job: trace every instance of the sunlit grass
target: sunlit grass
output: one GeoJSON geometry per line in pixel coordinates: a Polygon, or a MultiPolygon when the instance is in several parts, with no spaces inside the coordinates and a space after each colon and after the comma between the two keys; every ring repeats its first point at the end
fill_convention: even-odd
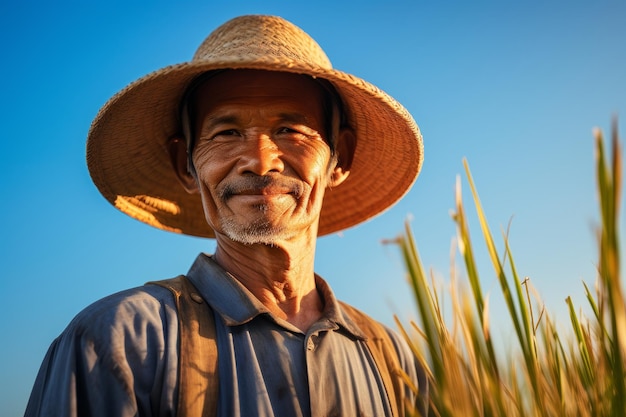
{"type": "MultiPolygon", "coordinates": [[[[406,266],[418,310],[418,321],[406,326],[398,323],[414,352],[427,371],[430,382],[430,415],[438,416],[626,416],[626,382],[625,378],[626,338],[626,312],[620,274],[618,223],[622,170],[622,154],[615,123],[612,134],[610,157],[606,153],[602,131],[595,130],[597,181],[600,222],[597,232],[599,254],[597,282],[593,291],[583,283],[588,303],[588,317],[567,298],[571,324],[558,326],[537,297],[533,296],[529,281],[521,278],[517,271],[506,233],[502,236],[504,250],[499,251],[487,221],[467,162],[464,166],[484,242],[501,291],[489,297],[501,296],[515,336],[508,357],[496,349],[491,333],[489,300],[483,292],[469,229],[459,181],[456,190],[456,206],[452,217],[457,226],[456,246],[464,271],[452,271],[449,287],[445,287],[425,271],[412,233],[407,223],[405,234],[398,240],[406,266]],[[459,282],[457,276],[464,276],[467,282],[459,282]],[[444,297],[449,305],[444,315],[444,297]]],[[[505,315],[505,311],[497,311],[498,316],[505,315]]]]}

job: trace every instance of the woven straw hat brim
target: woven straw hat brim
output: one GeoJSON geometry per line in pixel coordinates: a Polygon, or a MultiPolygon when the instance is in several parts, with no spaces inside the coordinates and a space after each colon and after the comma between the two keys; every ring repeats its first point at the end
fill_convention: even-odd
{"type": "Polygon", "coordinates": [[[420,171],[423,159],[423,147],[421,134],[414,120],[405,108],[387,94],[368,82],[341,71],[308,66],[284,60],[263,59],[238,61],[233,59],[208,63],[191,62],[170,66],[152,73],[127,86],[104,105],[92,124],[87,140],[87,162],[92,179],[104,197],[119,210],[136,219],[160,229],[201,237],[214,237],[214,232],[207,223],[200,198],[197,194],[187,194],[177,179],[168,154],[167,143],[172,136],[181,134],[178,114],[181,97],[185,89],[194,78],[207,71],[219,69],[256,69],[306,74],[328,80],[334,85],[344,102],[349,124],[355,132],[357,144],[349,177],[341,185],[326,191],[318,231],[319,236],[344,230],[372,218],[392,206],[410,189],[420,171]]]}

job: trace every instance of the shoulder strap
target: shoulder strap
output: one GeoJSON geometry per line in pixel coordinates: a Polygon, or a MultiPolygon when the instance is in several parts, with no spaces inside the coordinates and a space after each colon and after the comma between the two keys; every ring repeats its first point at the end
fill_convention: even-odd
{"type": "Polygon", "coordinates": [[[341,301],[340,303],[343,309],[367,336],[366,343],[370,351],[381,376],[391,407],[393,416],[399,417],[406,415],[404,383],[402,376],[403,372],[399,361],[397,352],[386,329],[379,323],[361,311],[341,301]]]}
{"type": "Polygon", "coordinates": [[[178,310],[179,326],[179,379],[177,417],[211,417],[217,415],[218,381],[216,331],[213,311],[202,298],[193,285],[183,274],[175,278],[147,283],[158,285],[169,289],[174,296],[178,310]]]}

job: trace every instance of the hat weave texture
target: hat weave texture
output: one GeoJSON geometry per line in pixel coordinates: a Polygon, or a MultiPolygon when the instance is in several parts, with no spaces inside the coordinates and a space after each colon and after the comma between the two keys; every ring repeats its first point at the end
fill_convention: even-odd
{"type": "Polygon", "coordinates": [[[361,223],[381,213],[398,201],[411,187],[421,169],[423,158],[423,146],[421,134],[413,118],[403,106],[377,87],[357,77],[334,69],[325,53],[313,39],[298,27],[280,17],[251,15],[234,18],[213,31],[200,46],[191,61],[159,69],[130,84],[107,102],[93,121],[87,140],[87,163],[93,181],[103,196],[118,209],[130,216],[159,229],[201,237],[215,237],[212,228],[207,224],[199,195],[187,193],[180,184],[171,163],[167,148],[169,139],[182,133],[179,117],[180,101],[187,87],[198,76],[207,71],[222,69],[257,69],[304,74],[327,80],[335,87],[343,102],[348,124],[355,134],[357,144],[349,176],[341,185],[326,190],[319,225],[319,236],[333,233],[361,223]]]}

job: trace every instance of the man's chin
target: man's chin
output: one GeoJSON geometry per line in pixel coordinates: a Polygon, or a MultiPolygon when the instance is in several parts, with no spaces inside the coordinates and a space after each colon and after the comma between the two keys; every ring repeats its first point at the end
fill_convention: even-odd
{"type": "Polygon", "coordinates": [[[294,237],[294,233],[287,230],[283,227],[277,227],[273,225],[264,224],[250,225],[245,226],[229,224],[225,224],[223,227],[223,233],[230,239],[236,242],[248,245],[262,244],[263,245],[274,245],[281,241],[287,240],[294,237]]]}

